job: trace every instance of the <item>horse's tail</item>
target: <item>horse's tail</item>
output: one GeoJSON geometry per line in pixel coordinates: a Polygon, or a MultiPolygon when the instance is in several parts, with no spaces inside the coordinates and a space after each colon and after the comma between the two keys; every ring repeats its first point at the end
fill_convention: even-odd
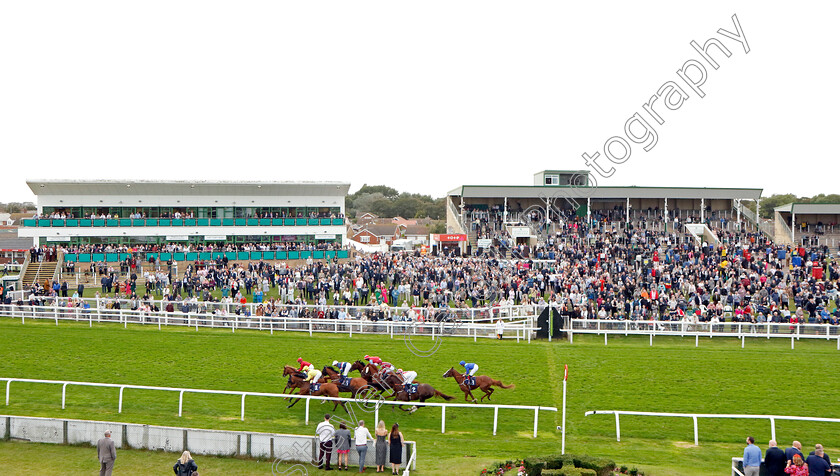
{"type": "Polygon", "coordinates": [[[499,380],[494,380],[492,384],[504,389],[513,389],[515,388],[515,384],[505,385],[499,380]]]}
{"type": "Polygon", "coordinates": [[[434,392],[436,396],[438,396],[442,398],[447,401],[453,400],[455,398],[454,397],[444,394],[441,392],[437,390],[434,391],[434,392]]]}

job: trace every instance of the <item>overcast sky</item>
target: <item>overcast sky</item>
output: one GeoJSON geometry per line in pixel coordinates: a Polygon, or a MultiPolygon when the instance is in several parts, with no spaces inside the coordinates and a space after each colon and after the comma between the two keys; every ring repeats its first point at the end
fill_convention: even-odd
{"type": "MultiPolygon", "coordinates": [[[[837,192],[838,76],[838,2],[633,2],[489,1],[357,2],[61,1],[0,3],[0,201],[33,200],[26,179],[326,180],[351,182],[351,192],[366,183],[440,196],[462,184],[531,184],[533,173],[545,169],[586,169],[582,153],[601,153],[598,163],[615,171],[602,185],[763,187],[765,196],[783,191],[804,195],[837,192]],[[657,144],[648,151],[632,141],[630,158],[615,165],[604,157],[604,143],[615,135],[627,140],[624,124],[637,112],[657,131],[657,144]],[[642,106],[669,80],[679,85],[689,96],[676,111],[654,104],[665,124],[655,123],[642,106]],[[676,74],[688,60],[700,60],[707,71],[702,98],[676,74]],[[732,53],[728,58],[712,47],[711,54],[720,69],[712,69],[689,44],[693,39],[701,45],[715,37],[732,53]],[[736,14],[748,47],[717,32],[720,28],[735,33],[732,14],[736,14]]],[[[620,157],[620,141],[611,148],[620,157]]]]}

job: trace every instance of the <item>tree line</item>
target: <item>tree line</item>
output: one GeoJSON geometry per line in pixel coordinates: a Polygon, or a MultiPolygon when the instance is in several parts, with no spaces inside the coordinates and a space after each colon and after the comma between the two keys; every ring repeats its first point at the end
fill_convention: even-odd
{"type": "MultiPolygon", "coordinates": [[[[783,205],[790,203],[828,204],[840,204],[840,195],[836,194],[819,194],[812,197],[798,197],[793,194],[774,194],[769,197],[761,199],[760,206],[760,216],[764,218],[773,218],[774,212],[774,208],[783,205]]],[[[754,212],[754,205],[750,207],[754,212]]]]}
{"type": "Polygon", "coordinates": [[[400,216],[407,219],[416,218],[428,218],[439,220],[445,218],[445,198],[433,198],[429,195],[415,194],[400,192],[393,188],[383,185],[370,185],[364,184],[359,190],[346,196],[345,206],[347,216],[352,217],[369,212],[381,217],[391,217],[400,216]]]}

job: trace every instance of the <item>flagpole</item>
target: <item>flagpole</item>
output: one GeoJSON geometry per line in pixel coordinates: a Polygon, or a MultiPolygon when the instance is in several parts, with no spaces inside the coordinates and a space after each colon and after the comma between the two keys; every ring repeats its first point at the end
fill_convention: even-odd
{"type": "Polygon", "coordinates": [[[564,373],[563,388],[562,418],[561,435],[561,454],[564,455],[565,453],[565,444],[566,422],[566,393],[567,387],[568,369],[568,365],[565,365],[564,373]]]}

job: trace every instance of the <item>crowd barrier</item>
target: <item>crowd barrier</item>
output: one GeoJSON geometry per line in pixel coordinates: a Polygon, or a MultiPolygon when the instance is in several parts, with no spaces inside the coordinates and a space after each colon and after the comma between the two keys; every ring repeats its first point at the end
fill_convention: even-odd
{"type": "Polygon", "coordinates": [[[692,418],[694,426],[694,444],[699,446],[699,435],[698,418],[725,419],[764,419],[769,420],[771,431],[771,439],[776,440],[776,429],[775,424],[776,420],[789,420],[840,423],[840,418],[803,417],[797,416],[761,415],[739,414],[705,414],[648,412],[630,411],[611,410],[587,411],[584,416],[606,414],[614,414],[616,425],[616,439],[620,442],[620,415],[651,416],[685,418],[692,418]]]}
{"type": "Polygon", "coordinates": [[[346,223],[343,218],[276,218],[272,219],[256,218],[187,218],[175,219],[153,218],[139,219],[119,218],[117,219],[22,219],[22,226],[27,227],[92,228],[105,227],[194,227],[219,227],[246,226],[250,227],[283,226],[342,226],[346,223]]]}
{"type": "MultiPolygon", "coordinates": [[[[14,378],[0,378],[0,381],[6,381],[6,405],[10,405],[10,394],[12,382],[62,385],[62,409],[65,409],[67,387],[71,385],[76,386],[99,387],[119,389],[118,413],[122,413],[124,392],[126,389],[166,391],[179,393],[178,416],[182,417],[184,393],[241,396],[240,420],[245,421],[245,402],[246,396],[288,399],[305,399],[305,424],[309,425],[310,413],[310,404],[311,400],[348,403],[362,412],[369,412],[373,407],[374,421],[379,421],[379,410],[382,405],[407,405],[419,407],[441,407],[441,434],[446,432],[446,408],[480,408],[493,409],[494,413],[493,424],[493,436],[497,433],[499,409],[513,409],[534,411],[533,438],[537,437],[539,411],[547,411],[556,412],[558,408],[526,405],[470,404],[423,402],[416,401],[412,402],[390,401],[378,396],[368,396],[364,398],[336,398],[319,396],[221,390],[196,389],[118,384],[14,378]]],[[[361,392],[356,395],[367,394],[367,392],[361,392]]]]}
{"type": "MultiPolygon", "coordinates": [[[[126,309],[47,306],[36,306],[0,305],[0,315],[21,319],[21,323],[25,323],[26,319],[54,320],[56,325],[61,321],[87,322],[91,328],[94,323],[115,323],[124,325],[133,324],[157,326],[159,330],[169,326],[194,327],[197,332],[199,328],[226,328],[234,332],[241,330],[267,331],[271,333],[291,331],[314,333],[326,333],[345,334],[352,338],[353,334],[387,335],[408,338],[415,336],[426,336],[436,340],[445,337],[472,337],[476,342],[478,338],[496,338],[497,324],[489,320],[472,322],[450,319],[429,322],[392,320],[368,320],[364,318],[331,319],[317,318],[226,314],[222,315],[214,312],[193,312],[190,307],[186,312],[152,312],[126,309]]],[[[505,322],[503,339],[525,340],[530,343],[532,335],[540,328],[535,327],[535,315],[509,319],[505,322]]]]}
{"type": "MultiPolygon", "coordinates": [[[[184,451],[190,451],[192,455],[243,456],[268,460],[275,462],[318,464],[318,436],[201,429],[99,421],[0,415],[0,433],[3,439],[13,439],[41,443],[78,445],[85,444],[95,446],[106,430],[111,432],[111,437],[117,449],[141,449],[170,452],[179,454],[184,451]]],[[[416,442],[407,440],[401,455],[407,469],[416,470],[416,442]]],[[[358,456],[352,439],[349,464],[358,465],[358,456]]],[[[369,451],[365,461],[371,467],[374,459],[373,451],[369,451]]],[[[337,453],[332,451],[331,463],[337,463],[337,453]]]]}
{"type": "Polygon", "coordinates": [[[252,251],[224,252],[220,251],[206,252],[136,252],[130,253],[124,252],[118,253],[114,252],[108,253],[64,253],[64,262],[92,263],[101,262],[120,262],[132,257],[147,261],[153,259],[160,262],[175,261],[208,261],[226,258],[230,261],[290,260],[307,259],[323,260],[344,259],[349,257],[349,250],[312,250],[290,251],[252,251]]]}
{"type": "Polygon", "coordinates": [[[824,324],[763,323],[727,322],[714,323],[708,322],[671,321],[655,321],[571,319],[571,327],[568,331],[571,342],[576,334],[603,334],[605,345],[607,345],[609,335],[648,335],[652,346],[654,336],[668,336],[695,337],[695,345],[699,347],[700,337],[736,337],[740,339],[743,348],[746,338],[783,338],[791,340],[791,348],[795,348],[795,341],[801,339],[815,339],[836,340],[838,350],[840,350],[840,325],[824,324]]]}

